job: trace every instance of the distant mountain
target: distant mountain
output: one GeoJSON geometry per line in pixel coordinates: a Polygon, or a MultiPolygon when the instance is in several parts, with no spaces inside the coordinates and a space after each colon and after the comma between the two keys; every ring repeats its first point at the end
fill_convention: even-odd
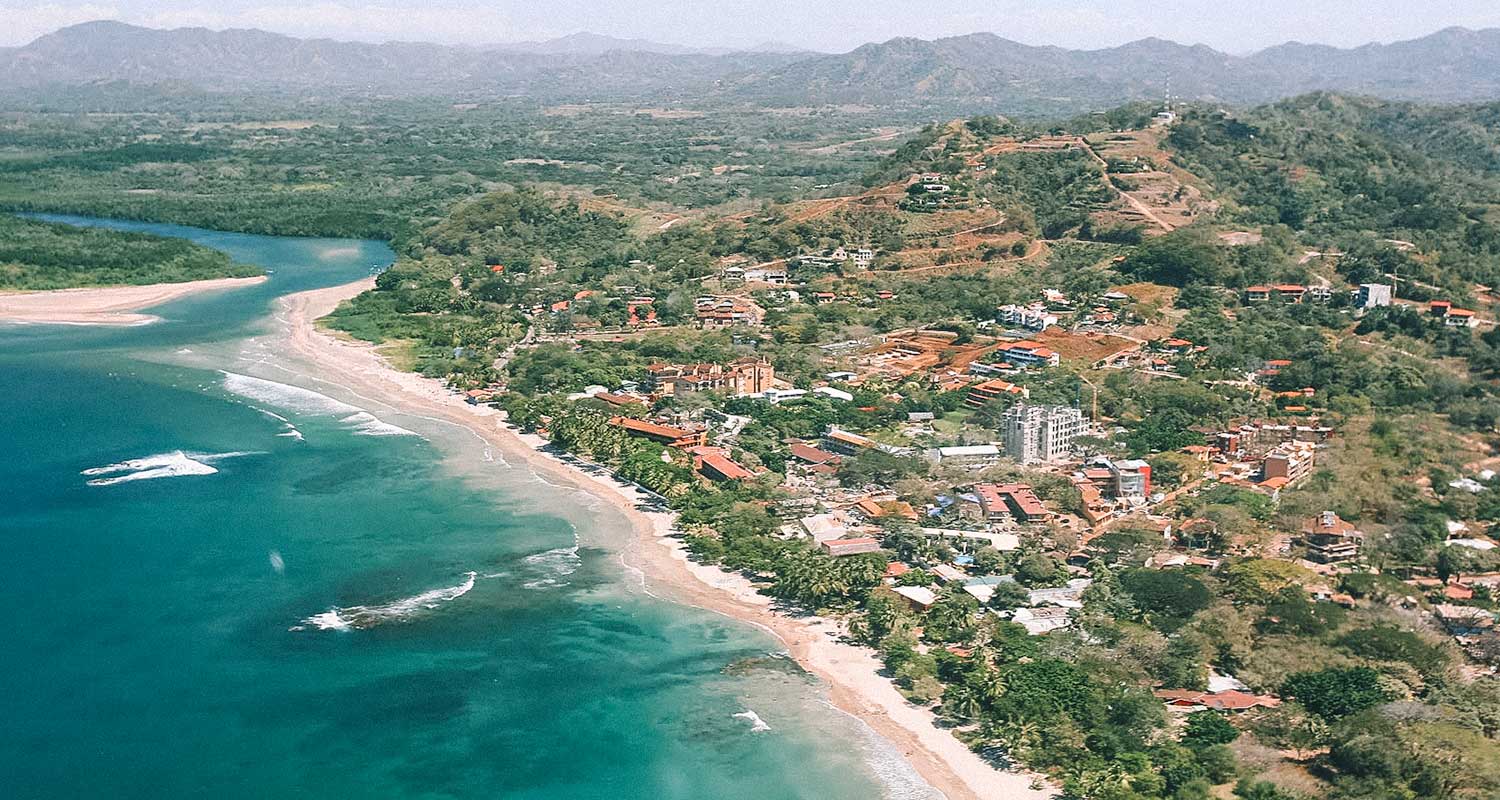
{"type": "Polygon", "coordinates": [[[612,51],[624,51],[654,53],[666,55],[715,54],[715,51],[678,45],[660,43],[641,39],[623,39],[585,32],[581,32],[551,40],[500,44],[488,49],[516,52],[556,55],[597,56],[612,51]]]}
{"type": "Polygon", "coordinates": [[[1345,49],[1291,42],[1240,58],[1208,48],[1149,38],[1105,50],[1076,50],[1023,44],[985,33],[934,40],[899,38],[838,54],[811,53],[772,43],[741,51],[706,50],[582,33],[547,41],[474,48],[410,43],[373,44],[301,39],[256,30],[150,29],[112,22],[93,22],[62,29],[22,47],[0,50],[0,94],[37,96],[69,87],[128,84],[220,93],[269,92],[529,96],[546,101],[626,100],[737,103],[780,105],[864,104],[902,108],[999,111],[1010,114],[1068,114],[1165,96],[1248,105],[1322,89],[1417,101],[1471,101],[1500,99],[1500,30],[1449,29],[1412,41],[1345,49]]]}

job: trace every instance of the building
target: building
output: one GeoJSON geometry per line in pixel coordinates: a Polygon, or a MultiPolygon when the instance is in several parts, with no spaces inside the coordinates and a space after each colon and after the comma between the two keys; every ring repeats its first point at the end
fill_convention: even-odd
{"type": "Polygon", "coordinates": [[[699,446],[688,450],[694,457],[694,469],[708,479],[717,482],[733,480],[746,480],[755,476],[751,472],[733,460],[726,451],[719,447],[699,446]]]}
{"type": "Polygon", "coordinates": [[[1278,446],[1268,454],[1262,462],[1261,477],[1262,482],[1278,479],[1283,479],[1281,486],[1289,485],[1310,474],[1314,466],[1315,456],[1315,447],[1306,443],[1292,442],[1278,446]]]}
{"type": "Polygon", "coordinates": [[[992,522],[1004,521],[1008,518],[1025,523],[1046,521],[1050,515],[1031,487],[1023,484],[981,484],[974,487],[974,492],[978,497],[981,510],[986,520],[992,522]]]}
{"type": "Polygon", "coordinates": [[[1144,501],[1150,495],[1151,483],[1150,478],[1151,466],[1143,460],[1124,460],[1116,462],[1104,457],[1098,457],[1086,463],[1076,479],[1074,484],[1092,486],[1102,496],[1134,505],[1144,501]]]}
{"type": "Polygon", "coordinates": [[[1286,303],[1298,304],[1302,303],[1307,291],[1307,287],[1299,284],[1282,284],[1272,287],[1279,300],[1286,303]]]}
{"type": "Polygon", "coordinates": [[[1035,636],[1048,634],[1053,631],[1070,627],[1072,623],[1071,610],[1066,608],[1055,607],[1045,608],[1022,608],[1016,609],[1011,617],[1011,621],[1024,627],[1029,635],[1035,636]]]}
{"type": "Polygon", "coordinates": [[[871,265],[875,256],[873,250],[866,248],[859,248],[848,255],[856,268],[863,269],[868,269],[871,265]]]}
{"type": "Polygon", "coordinates": [[[1258,285],[1246,287],[1246,301],[1252,303],[1259,303],[1269,301],[1272,291],[1271,287],[1258,285]]]}
{"type": "Polygon", "coordinates": [[[1393,294],[1391,285],[1383,284],[1361,284],[1356,294],[1355,305],[1361,309],[1368,309],[1378,307],[1387,307],[1391,305],[1393,294]]]}
{"type": "Polygon", "coordinates": [[[830,513],[802,517],[799,521],[800,527],[816,542],[820,544],[826,541],[840,539],[848,533],[845,520],[841,515],[830,513]]]}
{"type": "Polygon", "coordinates": [[[1059,354],[1037,342],[1027,340],[1001,345],[996,352],[1007,361],[1018,366],[1057,366],[1060,362],[1059,354]]]}
{"type": "Polygon", "coordinates": [[[1194,711],[1211,710],[1238,713],[1260,708],[1273,708],[1280,705],[1281,701],[1277,697],[1266,695],[1256,695],[1237,689],[1233,689],[1217,692],[1203,692],[1192,690],[1169,690],[1161,689],[1154,691],[1155,696],[1163,701],[1169,709],[1184,711],[1194,711]]]}
{"type": "Polygon", "coordinates": [[[1059,323],[1058,317],[1048,312],[1047,307],[1039,302],[1028,306],[1016,305],[1008,305],[1000,306],[997,310],[997,321],[1007,326],[1024,328],[1035,331],[1041,331],[1059,323]]]}
{"type": "Polygon", "coordinates": [[[865,450],[874,449],[877,443],[867,437],[840,429],[831,427],[825,434],[823,440],[823,449],[838,455],[851,456],[857,455],[865,450]]]}
{"type": "Polygon", "coordinates": [[[938,598],[936,594],[929,588],[920,586],[898,586],[893,588],[894,592],[907,600],[909,604],[919,611],[925,611],[935,604],[938,598]]]}
{"type": "Polygon", "coordinates": [[[1116,482],[1116,497],[1129,500],[1144,499],[1149,496],[1151,487],[1151,467],[1145,460],[1126,460],[1113,463],[1116,482]]]}
{"type": "Polygon", "coordinates": [[[1364,534],[1352,524],[1343,520],[1333,511],[1325,511],[1304,521],[1301,530],[1301,540],[1307,551],[1307,558],[1312,561],[1325,564],[1345,562],[1358,558],[1364,534]]]}
{"type": "Polygon", "coordinates": [[[839,539],[824,541],[821,544],[822,549],[834,558],[847,556],[879,552],[881,548],[880,542],[876,538],[866,537],[861,538],[839,539]]]}
{"type": "Polygon", "coordinates": [[[1023,464],[1063,460],[1072,454],[1074,440],[1088,431],[1088,423],[1079,409],[1066,406],[1044,406],[1019,403],[1006,411],[1002,418],[1001,429],[1006,455],[1023,464]]]}
{"type": "Polygon", "coordinates": [[[687,448],[702,446],[706,443],[706,431],[692,431],[622,416],[617,416],[610,419],[610,424],[623,429],[629,435],[643,438],[672,447],[687,448]]]}
{"type": "Polygon", "coordinates": [[[992,379],[975,385],[971,387],[965,399],[965,405],[974,408],[982,407],[994,401],[1008,397],[1024,397],[1028,394],[1024,388],[1000,379],[992,379]]]}
{"type": "Polygon", "coordinates": [[[767,360],[741,359],[727,365],[711,364],[691,364],[687,365],[655,364],[648,366],[648,382],[654,391],[664,396],[696,391],[722,391],[732,395],[744,395],[761,394],[772,388],[775,378],[774,369],[767,360]]]}
{"type": "Polygon", "coordinates": [[[999,463],[1001,456],[1000,448],[992,444],[934,448],[930,453],[933,461],[946,466],[955,466],[966,469],[983,469],[999,463]]]}
{"type": "Polygon", "coordinates": [[[839,456],[802,443],[792,443],[789,448],[790,455],[795,459],[809,465],[818,466],[828,465],[835,466],[841,461],[839,456]]]}
{"type": "Polygon", "coordinates": [[[695,318],[703,328],[719,328],[737,325],[760,326],[765,316],[765,311],[751,299],[737,296],[706,296],[695,299],[695,318]]]}

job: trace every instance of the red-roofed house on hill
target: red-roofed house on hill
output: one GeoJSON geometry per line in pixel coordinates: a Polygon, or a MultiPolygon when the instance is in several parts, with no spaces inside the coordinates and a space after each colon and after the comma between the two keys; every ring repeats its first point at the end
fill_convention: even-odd
{"type": "Polygon", "coordinates": [[[1212,710],[1239,713],[1258,708],[1274,708],[1281,704],[1281,699],[1267,695],[1256,695],[1234,689],[1218,692],[1206,692],[1190,690],[1171,690],[1162,689],[1154,691],[1155,696],[1160,699],[1171,709],[1187,711],[1212,710]]]}
{"type": "Polygon", "coordinates": [[[1301,541],[1307,549],[1307,558],[1312,561],[1327,564],[1349,561],[1358,557],[1363,540],[1364,534],[1353,524],[1341,519],[1335,512],[1326,511],[1304,520],[1301,529],[1301,541]]]}
{"type": "Polygon", "coordinates": [[[619,416],[610,419],[610,424],[625,430],[627,434],[643,438],[672,447],[688,448],[705,445],[706,431],[691,431],[632,418],[619,416]]]}

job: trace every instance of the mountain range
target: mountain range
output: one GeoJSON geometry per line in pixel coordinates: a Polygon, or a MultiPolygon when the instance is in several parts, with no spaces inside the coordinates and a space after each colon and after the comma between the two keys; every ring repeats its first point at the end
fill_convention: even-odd
{"type": "Polygon", "coordinates": [[[0,94],[40,97],[50,90],[116,84],[136,90],[154,85],[216,93],[376,94],[406,96],[528,96],[544,101],[684,102],[797,106],[836,104],[997,110],[1013,114],[1073,113],[1163,96],[1237,104],[1257,103],[1321,89],[1402,100],[1456,102],[1500,99],[1500,30],[1447,29],[1418,39],[1346,49],[1291,42],[1245,56],[1149,38],[1107,49],[1081,50],[1026,45],[986,33],[930,40],[898,38],[838,54],[814,53],[774,44],[738,51],[706,50],[582,33],[550,41],[474,47],[413,43],[376,44],[297,38],[257,30],[151,29],[103,21],[70,26],[20,47],[0,49],[0,94]]]}

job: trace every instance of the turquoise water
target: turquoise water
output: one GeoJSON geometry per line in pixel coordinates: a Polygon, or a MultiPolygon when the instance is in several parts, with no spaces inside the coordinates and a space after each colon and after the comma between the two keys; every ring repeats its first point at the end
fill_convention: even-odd
{"type": "Polygon", "coordinates": [[[0,539],[4,685],[0,692],[0,797],[210,797],[807,798],[927,797],[932,793],[867,729],[827,706],[816,683],[777,653],[778,643],[752,628],[650,597],[610,547],[624,528],[610,512],[496,459],[462,434],[348,397],[276,351],[269,315],[276,295],[351,281],[389,263],[392,253],[380,243],[248,236],[168,226],[63,218],[67,221],[184,236],[273,271],[261,287],[165,305],[158,325],[125,329],[0,325],[0,539]]]}

